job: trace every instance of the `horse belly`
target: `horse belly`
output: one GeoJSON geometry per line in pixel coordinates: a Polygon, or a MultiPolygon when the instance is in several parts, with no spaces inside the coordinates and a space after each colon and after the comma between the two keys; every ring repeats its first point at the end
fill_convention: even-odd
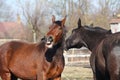
{"type": "MultiPolygon", "coordinates": [[[[9,68],[12,73],[16,76],[23,79],[36,79],[36,66],[33,62],[32,64],[33,61],[23,60],[25,61],[22,60],[20,61],[12,61],[14,62],[11,61],[9,65],[9,68]]],[[[20,59],[19,58],[19,60],[20,60],[20,59]]]]}

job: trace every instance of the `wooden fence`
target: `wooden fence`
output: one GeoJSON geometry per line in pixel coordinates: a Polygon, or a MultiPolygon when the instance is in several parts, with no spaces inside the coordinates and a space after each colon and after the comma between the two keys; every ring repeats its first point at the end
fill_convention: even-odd
{"type": "Polygon", "coordinates": [[[66,64],[79,63],[89,63],[89,60],[90,54],[84,55],[79,54],[81,55],[63,55],[65,56],[65,60],[66,64]]]}
{"type": "Polygon", "coordinates": [[[81,48],[83,49],[72,49],[67,52],[64,53],[65,60],[65,64],[68,65],[75,65],[80,64],[78,65],[83,64],[89,64],[89,60],[91,52],[87,49],[85,48],[81,48]]]}

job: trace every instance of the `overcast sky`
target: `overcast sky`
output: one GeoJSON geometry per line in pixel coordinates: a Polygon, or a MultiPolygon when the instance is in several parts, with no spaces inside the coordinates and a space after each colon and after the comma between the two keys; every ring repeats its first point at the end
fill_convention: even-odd
{"type": "MultiPolygon", "coordinates": [[[[20,10],[20,4],[18,3],[18,1],[21,1],[24,4],[25,1],[33,1],[33,0],[6,0],[6,3],[11,6],[12,8],[11,8],[13,11],[14,12],[14,15],[13,16],[16,16],[18,13],[20,16],[22,16],[22,11],[20,10]]],[[[95,6],[96,9],[99,6],[97,5],[97,0],[89,0],[89,1],[92,1],[92,3],[95,6]]],[[[56,1],[56,0],[51,0],[51,1],[56,1]]],[[[23,18],[23,20],[25,19],[23,18]]],[[[50,0],[49,0],[50,1],[50,0]]],[[[75,0],[74,0],[75,1],[75,0]]],[[[76,1],[77,1],[77,0],[76,1]]]]}

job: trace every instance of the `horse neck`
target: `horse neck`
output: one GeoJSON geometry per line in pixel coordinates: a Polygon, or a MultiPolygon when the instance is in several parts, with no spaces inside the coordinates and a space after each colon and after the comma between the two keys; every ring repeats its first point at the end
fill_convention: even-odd
{"type": "Polygon", "coordinates": [[[45,45],[45,41],[43,41],[39,42],[37,45],[36,43],[37,47],[37,48],[39,52],[44,52],[48,49],[45,45]]]}
{"type": "Polygon", "coordinates": [[[100,43],[105,36],[105,34],[103,33],[99,33],[98,35],[98,32],[96,36],[96,34],[92,35],[88,34],[85,36],[84,35],[84,40],[87,45],[87,48],[91,51],[100,43]]]}
{"type": "MultiPolygon", "coordinates": [[[[54,45],[56,46],[56,49],[58,49],[62,51],[64,50],[65,38],[66,34],[66,30],[64,28],[62,37],[58,43],[59,44],[54,45]]],[[[62,54],[60,55],[63,55],[63,51],[62,54]]]]}
{"type": "MultiPolygon", "coordinates": [[[[57,50],[62,50],[63,52],[64,46],[65,39],[66,38],[62,37],[61,41],[54,46],[54,49],[57,50]]],[[[63,54],[63,53],[62,52],[62,54],[63,54]]]]}

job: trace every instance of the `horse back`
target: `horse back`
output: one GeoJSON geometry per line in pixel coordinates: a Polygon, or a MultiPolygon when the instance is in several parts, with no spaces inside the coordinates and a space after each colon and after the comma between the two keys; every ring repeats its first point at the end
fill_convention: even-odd
{"type": "Polygon", "coordinates": [[[34,49],[35,45],[36,44],[32,44],[18,41],[10,41],[12,42],[8,42],[0,46],[0,52],[1,56],[6,55],[8,57],[12,57],[12,56],[17,54],[18,56],[19,53],[23,55],[24,54],[28,51],[32,51],[34,49]]]}

